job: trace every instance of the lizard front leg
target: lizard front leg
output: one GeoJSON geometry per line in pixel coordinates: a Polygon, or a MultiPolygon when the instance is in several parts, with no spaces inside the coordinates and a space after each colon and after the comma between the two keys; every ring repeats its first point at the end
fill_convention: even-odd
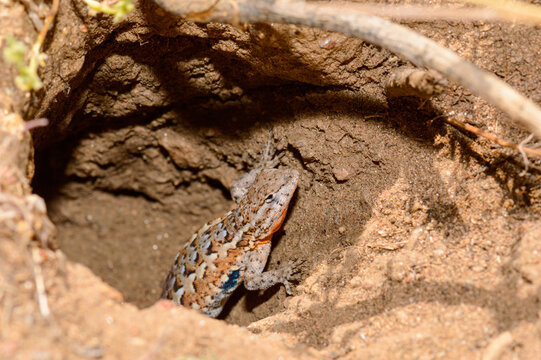
{"type": "Polygon", "coordinates": [[[247,290],[265,290],[279,283],[283,284],[288,295],[293,295],[289,281],[294,279],[294,275],[299,271],[299,266],[303,261],[290,261],[288,266],[275,270],[263,272],[271,247],[271,243],[269,240],[268,242],[261,244],[251,251],[247,259],[246,269],[244,279],[244,285],[247,290]]]}

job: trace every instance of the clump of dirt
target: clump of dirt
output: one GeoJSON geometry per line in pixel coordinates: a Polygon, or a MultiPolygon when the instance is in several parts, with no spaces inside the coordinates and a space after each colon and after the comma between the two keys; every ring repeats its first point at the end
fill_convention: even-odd
{"type": "MultiPolygon", "coordinates": [[[[528,135],[489,105],[454,84],[428,102],[412,98],[386,99],[383,84],[392,70],[411,65],[384,50],[343,35],[292,26],[261,24],[235,27],[218,24],[196,24],[173,17],[146,0],[123,21],[115,25],[107,15],[89,16],[84,3],[63,1],[46,49],[49,56],[44,76],[45,91],[26,104],[27,118],[48,117],[50,126],[33,131],[36,149],[36,176],[32,186],[47,202],[48,214],[58,230],[59,251],[41,250],[38,264],[43,270],[51,316],[43,321],[34,300],[35,286],[32,272],[22,272],[24,250],[3,239],[2,255],[13,266],[0,269],[7,280],[25,291],[0,293],[0,355],[10,358],[160,358],[186,356],[228,358],[275,358],[474,358],[534,358],[540,349],[541,247],[539,174],[524,170],[520,158],[437,121],[438,115],[449,114],[518,143],[528,135]],[[295,259],[305,259],[295,296],[289,298],[279,286],[263,292],[237,291],[218,321],[158,299],[163,280],[178,250],[201,225],[234,207],[228,190],[233,182],[256,165],[272,127],[281,167],[300,171],[300,184],[282,228],[274,237],[268,270],[295,259]]],[[[526,26],[441,24],[416,24],[412,27],[502,77],[533,99],[541,99],[538,83],[541,66],[532,55],[540,52],[541,36],[526,26]]],[[[20,18],[27,16],[17,4],[9,9],[20,18]]]]}

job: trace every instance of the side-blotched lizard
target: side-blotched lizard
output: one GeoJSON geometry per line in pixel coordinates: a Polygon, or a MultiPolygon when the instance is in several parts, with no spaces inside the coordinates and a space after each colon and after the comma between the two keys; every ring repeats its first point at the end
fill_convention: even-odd
{"type": "Polygon", "coordinates": [[[172,299],[175,303],[196,309],[211,317],[218,317],[226,301],[241,283],[249,290],[264,290],[280,282],[284,285],[287,293],[291,294],[289,281],[297,271],[298,262],[290,262],[288,266],[281,269],[263,272],[271,249],[272,234],[279,229],[285,217],[289,203],[296,189],[299,175],[297,171],[289,169],[274,169],[279,161],[270,155],[272,132],[271,138],[258,166],[233,184],[231,191],[233,200],[237,203],[237,208],[208,223],[195,233],[177,254],[173,265],[164,282],[162,298],[172,299]]]}

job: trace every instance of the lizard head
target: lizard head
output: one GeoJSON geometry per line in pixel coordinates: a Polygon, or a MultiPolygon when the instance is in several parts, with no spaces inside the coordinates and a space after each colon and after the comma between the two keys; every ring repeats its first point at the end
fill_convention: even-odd
{"type": "Polygon", "coordinates": [[[245,225],[246,233],[252,236],[256,240],[263,240],[278,230],[284,220],[288,206],[297,186],[299,174],[297,171],[289,169],[265,169],[260,171],[252,185],[241,200],[235,213],[236,223],[245,225]]]}

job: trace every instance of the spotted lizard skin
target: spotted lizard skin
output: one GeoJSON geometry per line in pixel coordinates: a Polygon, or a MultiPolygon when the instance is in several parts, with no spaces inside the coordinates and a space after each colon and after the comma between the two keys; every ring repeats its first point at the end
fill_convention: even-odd
{"type": "Polygon", "coordinates": [[[237,208],[208,223],[195,233],[177,254],[172,267],[164,282],[162,298],[171,299],[177,304],[196,309],[211,317],[217,317],[221,312],[226,301],[241,283],[249,290],[264,290],[280,282],[284,285],[288,294],[292,294],[289,282],[297,271],[298,262],[290,262],[289,266],[282,269],[263,272],[271,249],[271,235],[279,229],[285,217],[288,206],[297,186],[299,174],[296,170],[267,168],[260,167],[251,171],[233,185],[232,196],[237,203],[237,208]]]}

